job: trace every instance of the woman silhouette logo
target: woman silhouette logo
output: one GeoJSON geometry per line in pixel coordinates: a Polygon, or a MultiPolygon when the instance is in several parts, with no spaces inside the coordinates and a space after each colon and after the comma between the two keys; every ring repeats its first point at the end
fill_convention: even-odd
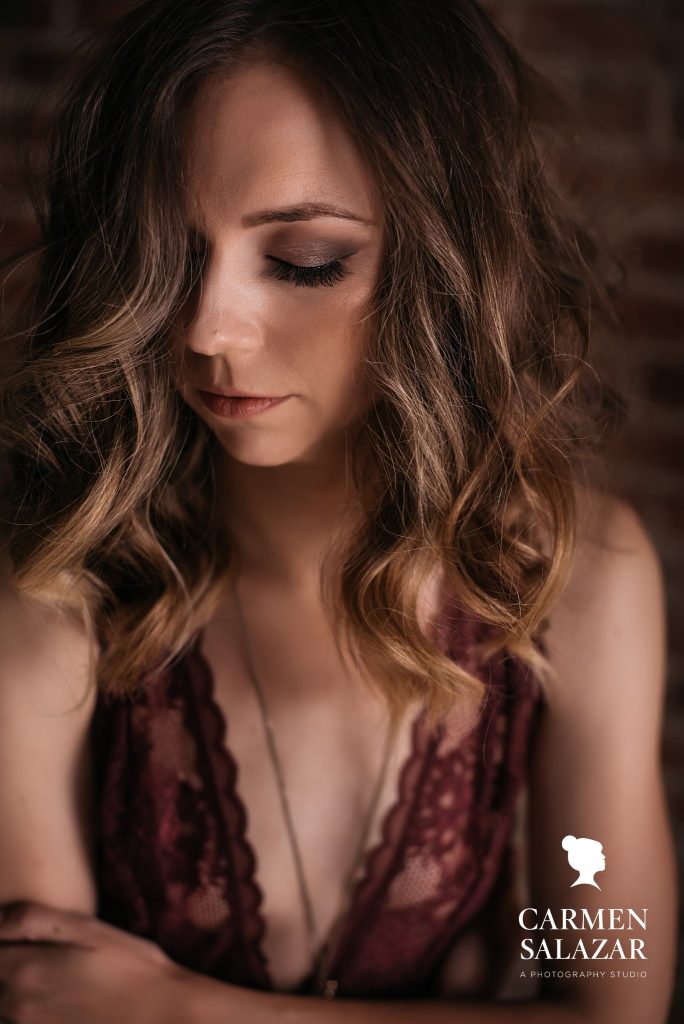
{"type": "Polygon", "coordinates": [[[600,886],[594,881],[594,874],[600,871],[604,871],[606,862],[601,842],[588,838],[577,838],[572,835],[566,835],[562,841],[562,848],[568,852],[568,864],[579,873],[577,879],[573,882],[571,887],[581,884],[593,885],[600,890],[600,886]]]}

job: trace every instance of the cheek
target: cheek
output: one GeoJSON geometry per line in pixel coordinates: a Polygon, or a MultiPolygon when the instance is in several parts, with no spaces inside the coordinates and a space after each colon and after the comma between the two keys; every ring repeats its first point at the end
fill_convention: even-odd
{"type": "Polygon", "coordinates": [[[278,333],[277,347],[294,369],[307,383],[309,393],[327,404],[332,414],[331,403],[337,405],[342,400],[348,407],[350,398],[357,392],[363,377],[363,367],[367,350],[369,333],[367,323],[360,322],[367,308],[368,292],[364,287],[353,289],[340,287],[336,296],[332,287],[329,295],[316,296],[316,301],[311,301],[308,309],[305,302],[293,303],[289,314],[280,321],[283,326],[278,333]]]}

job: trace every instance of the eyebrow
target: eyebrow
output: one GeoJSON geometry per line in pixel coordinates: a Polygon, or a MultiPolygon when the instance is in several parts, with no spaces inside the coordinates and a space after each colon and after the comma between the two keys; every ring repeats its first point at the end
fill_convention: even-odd
{"type": "Polygon", "coordinates": [[[351,220],[367,225],[372,225],[374,222],[351,211],[334,205],[320,202],[304,202],[293,205],[276,209],[264,210],[244,216],[242,220],[243,226],[248,227],[256,226],[272,222],[289,222],[313,219],[319,217],[334,217],[342,219],[351,220]]]}

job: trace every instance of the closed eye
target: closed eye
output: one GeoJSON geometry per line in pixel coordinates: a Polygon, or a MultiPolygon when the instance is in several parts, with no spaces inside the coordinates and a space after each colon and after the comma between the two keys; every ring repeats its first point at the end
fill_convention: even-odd
{"type": "Polygon", "coordinates": [[[343,279],[350,271],[343,261],[345,258],[338,258],[327,263],[315,266],[302,266],[286,262],[270,256],[266,257],[276,265],[271,275],[278,279],[299,286],[307,286],[311,287],[324,286],[332,286],[337,282],[343,279]]]}

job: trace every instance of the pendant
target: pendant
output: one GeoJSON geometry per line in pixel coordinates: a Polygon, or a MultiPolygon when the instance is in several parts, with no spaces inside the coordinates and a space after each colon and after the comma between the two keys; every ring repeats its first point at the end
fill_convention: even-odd
{"type": "Polygon", "coordinates": [[[323,994],[325,999],[331,999],[335,998],[336,993],[338,985],[337,981],[333,979],[328,979],[325,983],[324,993],[323,994]]]}

